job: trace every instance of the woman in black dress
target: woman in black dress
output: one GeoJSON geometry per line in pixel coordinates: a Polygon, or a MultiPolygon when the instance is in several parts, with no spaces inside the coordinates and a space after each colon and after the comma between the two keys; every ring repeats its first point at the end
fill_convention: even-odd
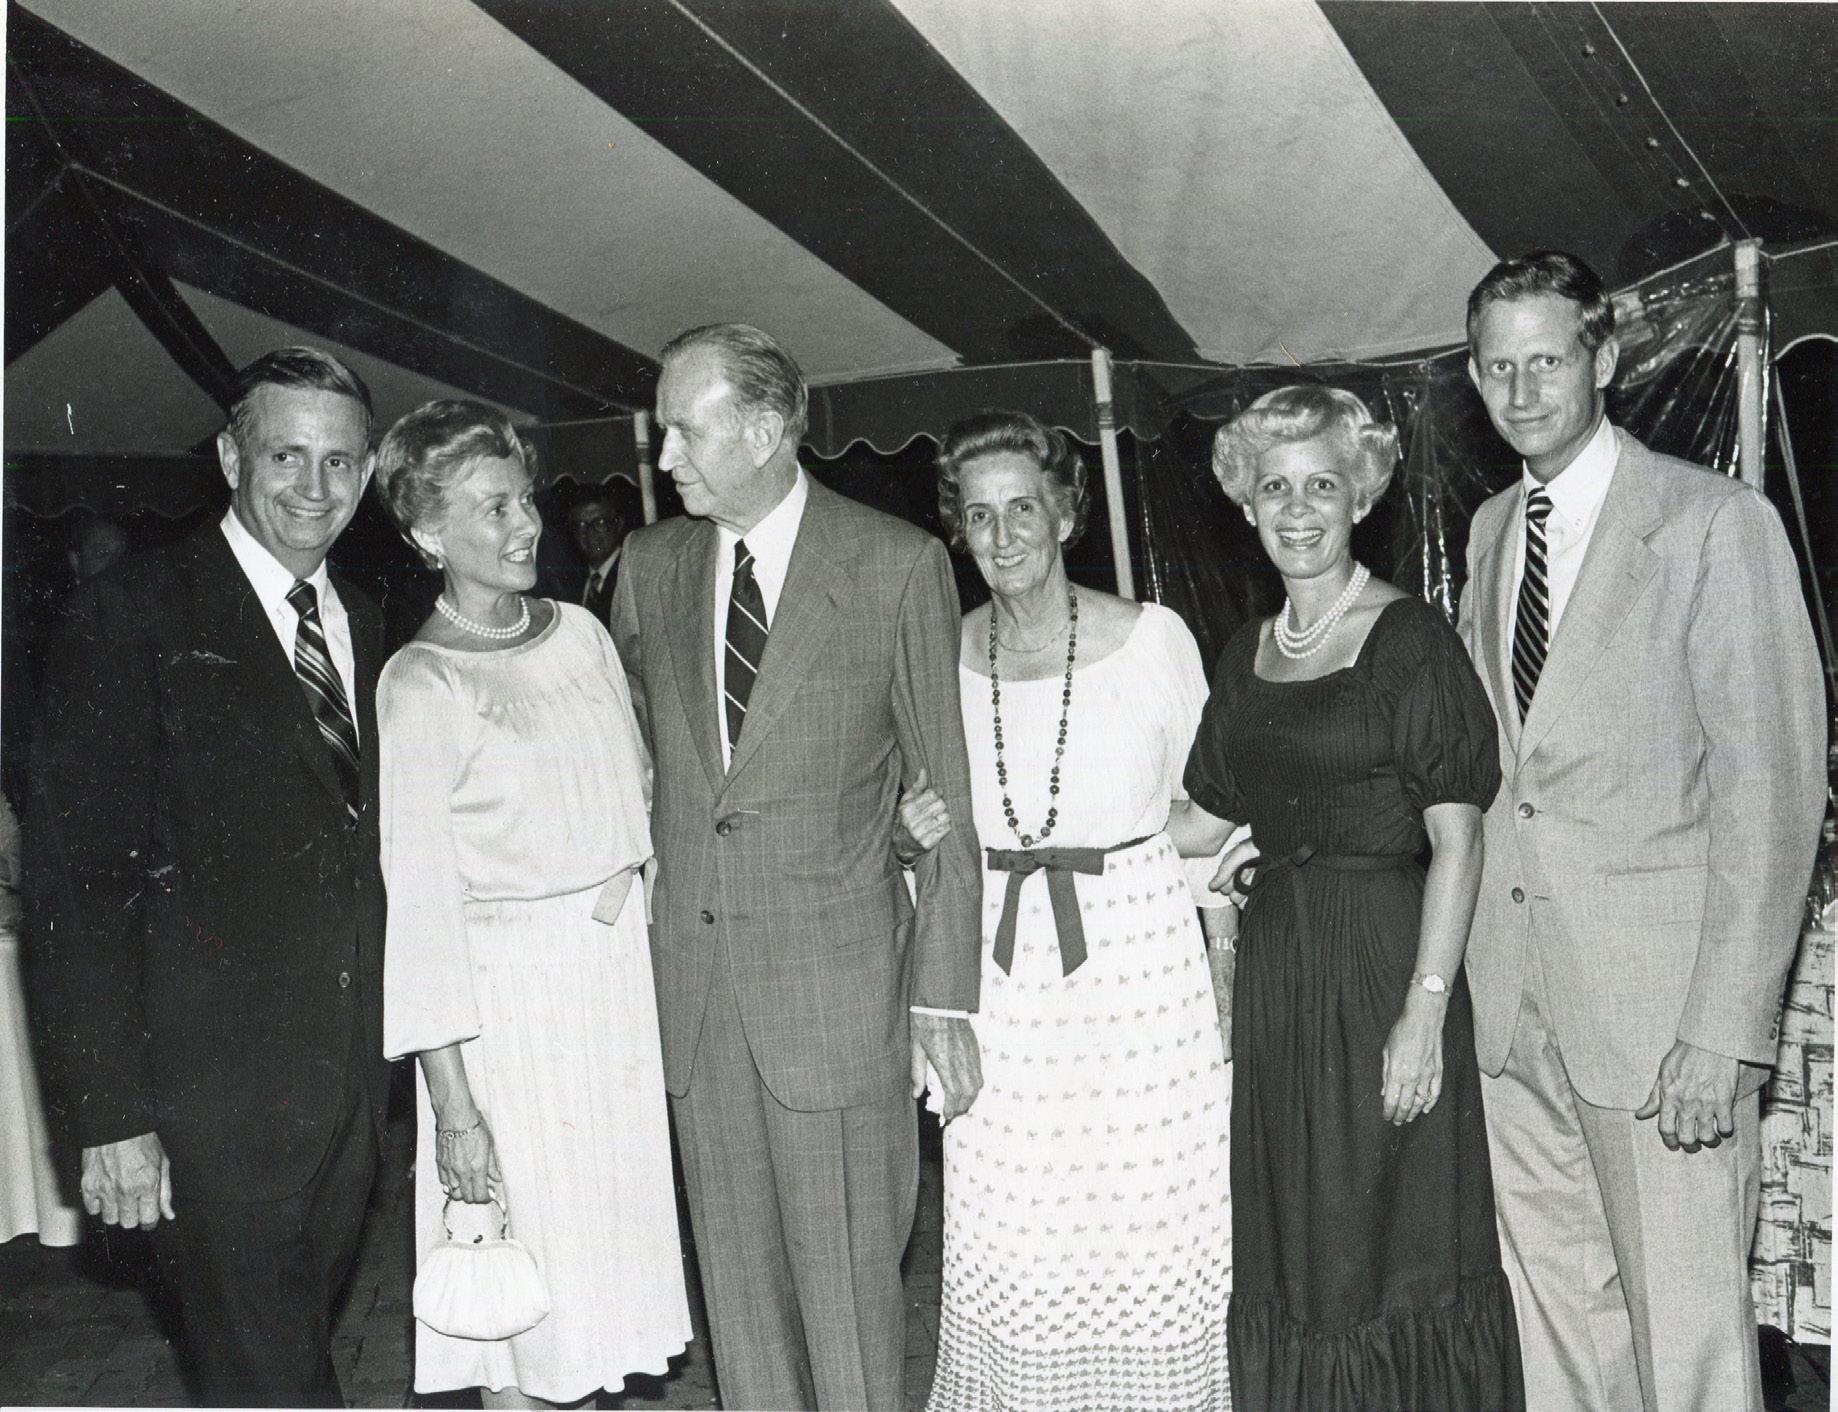
{"type": "Polygon", "coordinates": [[[1261,858],[1244,905],[1234,1003],[1235,1092],[1231,1137],[1235,1287],[1227,1321],[1234,1401],[1262,1412],[1523,1408],[1517,1328],[1498,1249],[1470,1005],[1460,967],[1481,872],[1481,815],[1500,783],[1494,716],[1455,633],[1432,607],[1373,577],[1350,558],[1350,531],[1383,491],[1396,458],[1396,430],[1374,422],[1359,398],[1331,387],[1295,386],[1264,395],[1217,437],[1213,467],[1228,495],[1243,507],[1290,594],[1277,618],[1245,626],[1224,649],[1185,777],[1192,803],[1169,827],[1184,854],[1216,850],[1235,823],[1249,823],[1261,858]]]}

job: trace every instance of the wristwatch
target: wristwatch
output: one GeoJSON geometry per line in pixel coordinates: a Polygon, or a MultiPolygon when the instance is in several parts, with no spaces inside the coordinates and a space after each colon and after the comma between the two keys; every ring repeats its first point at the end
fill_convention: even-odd
{"type": "Polygon", "coordinates": [[[1448,990],[1448,985],[1444,978],[1439,975],[1431,973],[1413,975],[1412,984],[1420,985],[1427,992],[1437,995],[1445,995],[1448,990]]]}

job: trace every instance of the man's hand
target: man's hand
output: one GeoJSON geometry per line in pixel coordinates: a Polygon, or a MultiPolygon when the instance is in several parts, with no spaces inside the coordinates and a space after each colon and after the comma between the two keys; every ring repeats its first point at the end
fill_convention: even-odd
{"type": "Polygon", "coordinates": [[[1241,841],[1226,851],[1214,876],[1209,885],[1209,890],[1222,895],[1235,906],[1242,908],[1246,900],[1245,895],[1236,889],[1236,875],[1239,868],[1257,858],[1258,852],[1253,838],[1247,834],[1241,841]]]}
{"type": "Polygon", "coordinates": [[[1645,1104],[1634,1113],[1640,1121],[1658,1116],[1658,1132],[1668,1149],[1696,1152],[1702,1146],[1717,1147],[1723,1138],[1735,1135],[1734,1103],[1740,1065],[1737,1060],[1679,1040],[1664,1058],[1654,1085],[1645,1104]]]}
{"type": "Polygon", "coordinates": [[[941,1122],[947,1122],[969,1110],[982,1086],[980,1055],[973,1028],[966,1018],[915,1013],[911,1015],[913,1097],[918,1098],[925,1088],[928,1058],[943,1088],[941,1122]]]}
{"type": "Polygon", "coordinates": [[[923,854],[937,846],[952,830],[952,818],[940,795],[929,783],[928,772],[921,768],[911,787],[900,799],[894,843],[896,857],[903,867],[912,867],[923,854]]]}
{"type": "Polygon", "coordinates": [[[169,1160],[156,1133],[151,1132],[104,1146],[83,1148],[80,1193],[85,1209],[108,1224],[117,1224],[126,1229],[154,1228],[162,1216],[169,1221],[175,1219],[171,1201],[172,1191],[169,1160]]]}

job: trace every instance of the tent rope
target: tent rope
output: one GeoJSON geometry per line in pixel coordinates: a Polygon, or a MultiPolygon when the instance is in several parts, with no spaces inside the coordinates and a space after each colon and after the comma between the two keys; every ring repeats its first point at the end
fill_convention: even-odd
{"type": "Polygon", "coordinates": [[[1591,0],[1590,7],[1614,43],[1655,109],[1676,141],[1689,157],[1731,219],[1746,238],[1752,238],[1752,234],[1694,149],[1678,129],[1646,79],[1638,64],[1595,0],[1591,0]]]}

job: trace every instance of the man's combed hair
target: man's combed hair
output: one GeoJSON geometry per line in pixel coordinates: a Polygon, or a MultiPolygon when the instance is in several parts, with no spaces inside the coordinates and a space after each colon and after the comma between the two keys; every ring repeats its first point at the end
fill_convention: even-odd
{"type": "Polygon", "coordinates": [[[1493,303],[1553,294],[1581,305],[1582,326],[1579,337],[1584,347],[1593,354],[1615,331],[1615,314],[1612,298],[1596,272],[1581,259],[1565,251],[1541,250],[1499,262],[1476,286],[1468,299],[1466,324],[1470,352],[1476,354],[1476,328],[1482,312],[1493,303]]]}
{"type": "Polygon", "coordinates": [[[262,385],[329,392],[353,398],[363,407],[367,426],[374,414],[370,392],[361,377],[339,360],[319,350],[301,345],[280,348],[263,355],[238,372],[232,386],[232,400],[228,415],[231,434],[241,443],[249,435],[250,403],[255,391],[262,385]]]}
{"type": "Polygon", "coordinates": [[[673,358],[697,348],[709,348],[717,353],[726,377],[743,409],[768,410],[776,413],[784,420],[786,440],[795,448],[802,439],[808,424],[808,388],[798,363],[772,337],[761,330],[743,323],[701,325],[678,334],[666,344],[659,354],[660,364],[668,364],[673,358]]]}

